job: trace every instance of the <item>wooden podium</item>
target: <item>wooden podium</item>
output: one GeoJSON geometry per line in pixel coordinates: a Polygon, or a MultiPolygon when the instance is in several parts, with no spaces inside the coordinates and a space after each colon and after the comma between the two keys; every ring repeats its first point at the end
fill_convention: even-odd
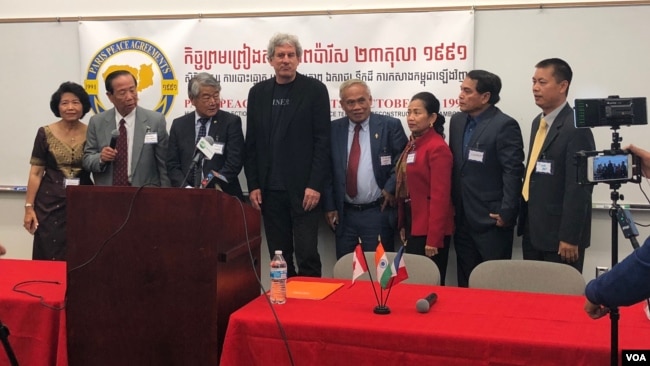
{"type": "Polygon", "coordinates": [[[230,313],[259,296],[261,290],[252,267],[259,273],[261,236],[259,211],[217,190],[193,189],[76,186],[67,189],[68,237],[67,329],[69,365],[217,365],[230,313]]]}

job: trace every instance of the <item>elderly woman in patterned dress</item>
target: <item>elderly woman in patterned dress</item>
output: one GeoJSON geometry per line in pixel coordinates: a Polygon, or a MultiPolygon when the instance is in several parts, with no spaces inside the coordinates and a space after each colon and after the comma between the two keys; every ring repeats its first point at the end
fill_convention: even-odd
{"type": "Polygon", "coordinates": [[[50,107],[55,116],[60,118],[60,120],[39,128],[36,136],[30,161],[31,167],[29,175],[26,197],[24,221],[24,228],[34,236],[32,258],[39,260],[65,260],[66,250],[66,187],[71,185],[92,184],[89,173],[82,169],[82,162],[87,126],[79,120],[90,110],[89,97],[83,87],[73,82],[63,82],[51,98],[50,107]]]}

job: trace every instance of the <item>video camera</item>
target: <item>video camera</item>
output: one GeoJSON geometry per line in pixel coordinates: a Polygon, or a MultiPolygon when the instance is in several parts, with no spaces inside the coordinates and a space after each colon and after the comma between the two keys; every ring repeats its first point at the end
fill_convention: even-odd
{"type": "Polygon", "coordinates": [[[608,183],[612,185],[630,182],[639,183],[641,179],[640,159],[627,150],[621,150],[620,144],[622,140],[617,131],[622,125],[647,125],[646,97],[622,98],[615,96],[609,96],[608,98],[598,99],[576,99],[574,108],[575,126],[579,128],[608,126],[613,130],[611,149],[600,151],[581,151],[575,154],[577,165],[577,183],[584,184],[608,183]]]}
{"type": "Polygon", "coordinates": [[[642,97],[628,98],[620,98],[617,96],[609,96],[608,98],[600,99],[576,99],[574,108],[575,118],[575,126],[578,128],[608,126],[617,128],[623,125],[647,125],[647,121],[646,98],[642,97]]]}

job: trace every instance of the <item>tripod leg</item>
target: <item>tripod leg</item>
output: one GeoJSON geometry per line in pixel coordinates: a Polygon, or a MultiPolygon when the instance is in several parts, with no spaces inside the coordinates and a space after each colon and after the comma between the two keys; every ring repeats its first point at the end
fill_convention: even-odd
{"type": "Polygon", "coordinates": [[[9,342],[8,337],[10,333],[8,328],[0,321],[0,340],[2,343],[11,366],[18,366],[18,362],[9,342]]]}

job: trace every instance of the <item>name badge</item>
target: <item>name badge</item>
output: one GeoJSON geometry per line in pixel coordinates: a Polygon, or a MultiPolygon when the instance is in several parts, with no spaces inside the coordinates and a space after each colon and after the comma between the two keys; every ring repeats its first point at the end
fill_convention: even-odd
{"type": "Polygon", "coordinates": [[[158,137],[156,132],[147,132],[145,135],[144,143],[147,144],[157,144],[158,140],[158,137]]]}
{"type": "Polygon", "coordinates": [[[80,185],[80,179],[78,178],[66,178],[64,181],[64,187],[71,186],[76,186],[80,185]]]}
{"type": "Polygon", "coordinates": [[[553,175],[553,162],[549,160],[538,160],[536,163],[536,170],[535,168],[536,173],[553,175]]]}
{"type": "Polygon", "coordinates": [[[486,152],[476,149],[470,148],[468,154],[468,160],[471,161],[483,163],[484,161],[484,153],[486,152]]]}
{"type": "Polygon", "coordinates": [[[380,165],[383,166],[390,166],[392,162],[391,156],[389,155],[381,155],[380,158],[380,165]]]}
{"type": "Polygon", "coordinates": [[[222,155],[224,155],[223,154],[225,147],[225,143],[219,142],[217,142],[213,144],[213,147],[215,154],[222,155]]]}
{"type": "Polygon", "coordinates": [[[415,152],[412,152],[407,155],[407,161],[406,159],[407,164],[410,164],[415,162],[415,152]]]}

